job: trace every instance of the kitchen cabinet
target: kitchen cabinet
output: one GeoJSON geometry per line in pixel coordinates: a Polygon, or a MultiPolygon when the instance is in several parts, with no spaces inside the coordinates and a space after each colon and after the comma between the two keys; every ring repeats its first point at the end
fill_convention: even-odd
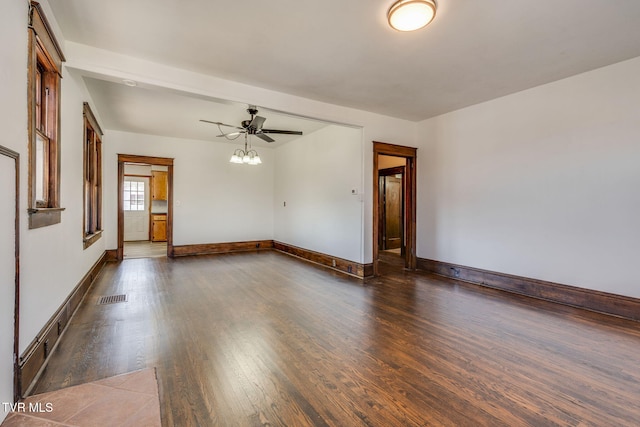
{"type": "Polygon", "coordinates": [[[167,241],[167,214],[151,214],[151,241],[156,242],[167,241]]]}
{"type": "Polygon", "coordinates": [[[152,200],[163,200],[163,201],[168,199],[168,172],[164,171],[152,171],[151,187],[152,195],[152,200]]]}

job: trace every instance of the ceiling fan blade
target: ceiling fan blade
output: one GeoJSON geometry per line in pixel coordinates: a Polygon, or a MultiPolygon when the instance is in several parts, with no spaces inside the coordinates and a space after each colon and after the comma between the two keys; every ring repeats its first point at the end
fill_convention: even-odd
{"type": "Polygon", "coordinates": [[[225,124],[220,122],[216,122],[202,119],[199,120],[202,122],[204,122],[217,125],[231,127],[238,129],[243,129],[243,128],[231,125],[225,124]]]}
{"type": "Polygon", "coordinates": [[[226,137],[239,135],[246,132],[242,131],[238,131],[240,132],[232,132],[232,133],[216,135],[218,137],[226,137]]]}
{"type": "Polygon", "coordinates": [[[262,129],[261,132],[266,133],[278,134],[297,135],[303,135],[303,132],[301,131],[278,130],[270,129],[262,129]]]}
{"type": "Polygon", "coordinates": [[[272,138],[266,135],[261,132],[260,133],[256,133],[255,136],[269,143],[276,141],[272,138]]]}
{"type": "Polygon", "coordinates": [[[259,116],[255,116],[252,120],[249,125],[249,127],[254,129],[257,130],[261,130],[263,124],[266,119],[263,117],[259,116]]]}

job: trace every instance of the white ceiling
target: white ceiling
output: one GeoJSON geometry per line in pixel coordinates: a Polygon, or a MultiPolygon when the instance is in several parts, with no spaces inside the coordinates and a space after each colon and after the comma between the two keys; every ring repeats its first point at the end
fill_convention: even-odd
{"type": "MultiPolygon", "coordinates": [[[[428,27],[413,33],[396,32],[387,25],[386,12],[394,0],[188,0],[51,0],[50,5],[66,39],[168,65],[321,101],[416,121],[624,60],[640,56],[640,0],[439,0],[436,18],[428,27]]],[[[141,131],[147,129],[154,117],[166,117],[173,104],[177,112],[182,101],[195,109],[189,117],[235,122],[239,119],[200,105],[201,100],[180,100],[168,92],[152,93],[152,89],[124,92],[122,86],[88,79],[93,98],[100,106],[100,114],[112,126],[141,131]]],[[[275,116],[261,114],[268,118],[268,127],[277,127],[275,116]]],[[[242,115],[246,106],[234,106],[242,115]]],[[[155,121],[157,128],[165,122],[155,121]]]]}
{"type": "MultiPolygon", "coordinates": [[[[85,77],[84,80],[100,114],[101,124],[103,128],[131,132],[190,139],[226,141],[225,137],[216,137],[221,134],[220,129],[225,133],[236,132],[233,128],[200,122],[200,119],[224,123],[234,126],[241,126],[241,122],[250,118],[246,104],[240,104],[222,100],[203,99],[156,88],[138,87],[129,87],[119,82],[114,82],[85,77]]],[[[302,131],[305,136],[325,126],[325,122],[288,115],[259,107],[258,115],[266,118],[263,129],[272,129],[302,131]]],[[[300,137],[292,135],[269,134],[276,142],[267,143],[256,137],[251,137],[251,143],[256,146],[269,146],[274,147],[300,137]]],[[[238,143],[244,143],[242,136],[234,140],[238,143]]]]}

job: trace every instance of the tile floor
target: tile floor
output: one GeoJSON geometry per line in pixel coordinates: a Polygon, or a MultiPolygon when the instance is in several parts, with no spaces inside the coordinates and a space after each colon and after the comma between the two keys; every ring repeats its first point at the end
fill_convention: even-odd
{"type": "Polygon", "coordinates": [[[24,409],[10,413],[0,427],[15,427],[19,426],[40,427],[83,427],[87,426],[156,427],[161,426],[158,390],[155,369],[150,368],[89,383],[28,397],[24,401],[25,405],[24,409]]]}

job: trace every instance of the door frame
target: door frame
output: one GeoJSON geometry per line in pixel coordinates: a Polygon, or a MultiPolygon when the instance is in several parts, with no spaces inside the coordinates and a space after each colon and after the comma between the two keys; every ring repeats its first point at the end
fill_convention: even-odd
{"type": "Polygon", "coordinates": [[[163,166],[167,166],[168,172],[167,178],[168,180],[167,239],[167,257],[174,257],[173,236],[173,158],[169,158],[146,156],[123,154],[118,154],[118,213],[117,236],[118,244],[116,256],[118,261],[124,260],[124,205],[123,201],[124,183],[124,175],[125,163],[138,163],[163,166]]]}
{"type": "Polygon", "coordinates": [[[15,260],[14,317],[14,337],[13,360],[13,395],[14,403],[18,401],[21,396],[18,358],[19,350],[19,312],[20,291],[19,256],[20,253],[19,248],[19,232],[20,228],[19,219],[20,183],[19,159],[20,154],[3,146],[0,146],[0,155],[6,156],[14,160],[15,168],[15,199],[14,203],[15,207],[14,221],[15,235],[15,260]]]}
{"type": "Polygon", "coordinates": [[[379,173],[378,168],[379,162],[378,155],[385,155],[405,158],[406,162],[404,196],[405,194],[404,207],[404,225],[405,245],[404,268],[410,270],[415,270],[417,265],[416,248],[416,194],[417,180],[416,176],[417,148],[403,146],[381,142],[373,141],[373,236],[373,274],[378,276],[379,272],[378,259],[380,250],[378,241],[379,229],[379,173]]]}

